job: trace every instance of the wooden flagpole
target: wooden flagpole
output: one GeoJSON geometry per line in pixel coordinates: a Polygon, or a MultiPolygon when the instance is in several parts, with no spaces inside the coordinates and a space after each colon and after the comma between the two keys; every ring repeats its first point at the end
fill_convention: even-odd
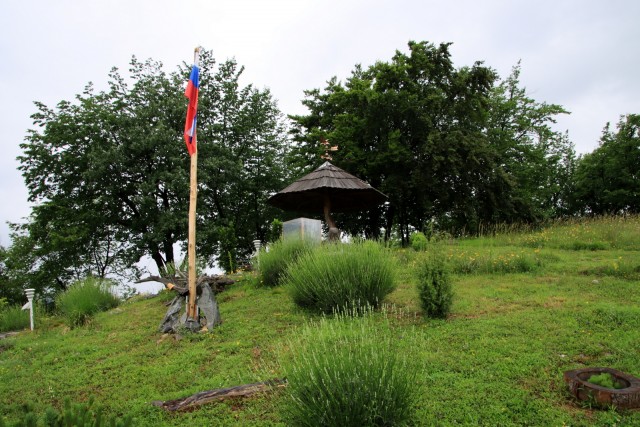
{"type": "MultiPolygon", "coordinates": [[[[196,214],[197,192],[197,159],[198,155],[197,142],[197,134],[194,130],[194,137],[196,140],[196,150],[190,157],[190,199],[189,208],[188,231],[188,277],[189,301],[187,311],[187,317],[196,320],[197,314],[196,300],[197,296],[196,285],[197,276],[196,267],[196,214]]],[[[196,47],[194,53],[194,64],[198,66],[200,48],[196,47]]]]}
{"type": "Polygon", "coordinates": [[[191,156],[190,175],[190,198],[189,213],[188,236],[188,260],[189,300],[187,317],[196,320],[196,300],[197,296],[196,289],[196,252],[195,248],[196,232],[196,214],[197,192],[197,159],[198,155],[197,151],[191,156]]]}

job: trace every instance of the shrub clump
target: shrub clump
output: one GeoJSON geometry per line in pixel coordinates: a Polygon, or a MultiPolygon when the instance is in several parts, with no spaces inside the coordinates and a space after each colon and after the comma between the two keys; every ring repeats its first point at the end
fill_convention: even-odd
{"type": "Polygon", "coordinates": [[[378,307],[385,297],[395,289],[395,268],[394,259],[385,248],[376,242],[366,241],[350,244],[327,244],[319,247],[301,257],[286,270],[286,285],[295,303],[301,307],[325,313],[366,306],[378,307]]]}
{"type": "Polygon", "coordinates": [[[426,251],[429,245],[429,242],[427,238],[424,233],[420,232],[416,232],[410,235],[410,243],[412,248],[416,251],[426,251]]]}
{"type": "Polygon", "coordinates": [[[120,300],[112,291],[113,285],[110,281],[89,277],[71,285],[67,290],[57,296],[56,305],[61,314],[66,318],[67,324],[71,327],[81,326],[85,324],[97,313],[101,311],[106,311],[119,305],[120,300]]]}
{"type": "Polygon", "coordinates": [[[453,298],[453,292],[449,272],[443,258],[438,254],[431,254],[417,267],[418,283],[418,289],[421,306],[426,316],[433,318],[446,318],[450,311],[453,298]]]}
{"type": "Polygon", "coordinates": [[[407,351],[401,351],[397,337],[391,330],[387,319],[376,322],[369,309],[362,317],[352,318],[346,314],[338,315],[331,319],[322,318],[301,328],[288,344],[286,356],[279,360],[288,380],[287,392],[288,398],[283,410],[288,425],[301,426],[373,426],[407,425],[413,417],[413,407],[417,395],[414,389],[417,376],[416,369],[407,363],[407,351]]]}
{"type": "Polygon", "coordinates": [[[5,299],[0,299],[0,332],[13,331],[24,329],[30,326],[29,312],[25,310],[22,310],[21,306],[17,305],[11,305],[7,304],[5,299]]]}
{"type": "Polygon", "coordinates": [[[271,287],[281,284],[285,272],[288,266],[293,263],[301,256],[310,251],[316,245],[312,242],[305,239],[300,239],[291,238],[287,239],[281,239],[269,245],[268,250],[262,248],[258,256],[258,269],[260,276],[260,285],[271,287]]]}

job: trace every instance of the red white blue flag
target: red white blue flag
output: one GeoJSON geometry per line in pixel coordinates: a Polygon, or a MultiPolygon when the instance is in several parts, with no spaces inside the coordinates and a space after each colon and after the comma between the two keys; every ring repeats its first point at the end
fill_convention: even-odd
{"type": "Polygon", "coordinates": [[[189,155],[193,155],[196,151],[196,133],[197,113],[199,82],[199,67],[196,65],[193,66],[187,86],[185,90],[185,95],[189,100],[187,111],[184,133],[184,138],[188,149],[189,155]]]}

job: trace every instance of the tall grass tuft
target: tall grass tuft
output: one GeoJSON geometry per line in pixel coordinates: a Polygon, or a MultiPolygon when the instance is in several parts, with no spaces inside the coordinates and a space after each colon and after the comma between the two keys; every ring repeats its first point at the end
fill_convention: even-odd
{"type": "Polygon", "coordinates": [[[29,310],[21,310],[21,306],[17,305],[0,305],[0,332],[15,331],[24,329],[30,327],[29,310]]]}
{"type": "Polygon", "coordinates": [[[105,311],[115,307],[119,304],[120,300],[112,291],[112,282],[91,277],[88,277],[71,285],[67,290],[57,296],[56,302],[57,308],[65,318],[70,327],[82,326],[90,321],[96,312],[105,311]]]}
{"type": "Polygon", "coordinates": [[[417,370],[407,362],[407,352],[400,350],[397,337],[392,331],[386,318],[382,322],[375,318],[370,310],[365,310],[363,317],[353,318],[348,314],[338,314],[331,319],[322,318],[299,329],[292,340],[288,344],[286,353],[279,360],[288,380],[287,401],[283,406],[284,416],[289,426],[375,426],[406,425],[412,420],[414,403],[418,394],[415,389],[417,370]]]}
{"type": "Polygon", "coordinates": [[[636,263],[628,260],[623,260],[621,256],[619,258],[605,265],[596,266],[580,271],[580,274],[600,276],[610,276],[628,280],[636,281],[640,280],[640,263],[636,263]]]}
{"type": "Polygon", "coordinates": [[[453,299],[453,292],[449,272],[442,255],[438,253],[432,253],[422,261],[417,268],[418,282],[418,289],[421,306],[426,316],[432,318],[446,318],[450,311],[453,299]]]}
{"type": "Polygon", "coordinates": [[[550,248],[579,251],[598,251],[612,249],[639,250],[640,244],[640,216],[636,215],[620,216],[584,217],[557,220],[548,224],[544,229],[535,232],[520,234],[501,235],[501,240],[514,245],[537,248],[550,248]]]}
{"type": "Polygon", "coordinates": [[[299,258],[286,272],[286,285],[295,303],[301,307],[324,313],[331,313],[336,310],[368,306],[377,307],[389,293],[395,289],[395,278],[396,270],[394,259],[385,248],[376,242],[366,241],[349,244],[328,244],[321,246],[299,258]]]}
{"type": "Polygon", "coordinates": [[[258,269],[260,276],[259,284],[263,286],[273,287],[281,284],[285,272],[288,266],[293,263],[301,256],[309,252],[316,245],[312,242],[304,239],[281,239],[272,244],[270,244],[268,250],[262,249],[258,256],[258,269]]]}

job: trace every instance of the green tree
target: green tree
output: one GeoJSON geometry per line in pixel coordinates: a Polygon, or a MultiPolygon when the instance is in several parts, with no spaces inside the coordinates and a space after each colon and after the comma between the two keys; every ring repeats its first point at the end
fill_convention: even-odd
{"type": "Polygon", "coordinates": [[[309,90],[303,103],[309,110],[309,115],[295,116],[292,134],[298,145],[292,152],[295,167],[316,165],[321,148],[317,143],[323,137],[340,146],[340,151],[334,155],[337,165],[369,182],[389,196],[389,203],[383,207],[353,216],[336,216],[342,228],[352,233],[376,237],[383,228],[387,239],[394,233],[405,245],[412,230],[423,231],[428,224],[457,233],[476,233],[482,223],[537,221],[567,212],[575,154],[567,135],[554,131],[551,127],[557,115],[567,113],[561,106],[534,101],[519,84],[520,64],[506,80],[499,80],[495,72],[480,62],[457,69],[453,67],[448,44],[435,45],[425,42],[410,42],[408,54],[397,52],[389,62],[379,62],[365,69],[358,65],[344,84],[333,77],[324,90],[309,90]]]}
{"type": "Polygon", "coordinates": [[[590,214],[605,214],[636,213],[640,212],[640,115],[634,114],[629,114],[621,117],[617,125],[617,131],[613,132],[608,124],[604,128],[599,147],[592,152],[581,157],[578,161],[575,176],[574,209],[579,212],[590,214]]]}
{"type": "Polygon", "coordinates": [[[337,165],[365,180],[389,196],[389,205],[361,214],[354,222],[342,217],[341,227],[353,233],[362,233],[376,238],[382,228],[387,239],[396,227],[403,243],[407,242],[412,229],[421,229],[428,221],[435,219],[441,227],[457,229],[477,229],[479,222],[491,219],[500,205],[500,193],[511,184],[498,167],[496,154],[486,134],[489,115],[491,89],[496,77],[495,72],[478,62],[470,67],[454,68],[449,51],[449,44],[434,45],[426,42],[410,42],[408,55],[397,51],[390,62],[379,62],[367,69],[357,66],[344,85],[332,78],[324,90],[307,90],[304,103],[310,111],[308,115],[294,117],[293,135],[298,144],[294,154],[305,164],[316,163],[319,137],[325,137],[341,147],[334,158],[337,165]]]}
{"type": "Polygon", "coordinates": [[[14,304],[17,303],[20,291],[11,281],[8,272],[7,262],[8,256],[7,249],[0,245],[0,309],[2,306],[2,301],[5,300],[10,304],[14,304]]]}
{"type": "Polygon", "coordinates": [[[200,227],[199,238],[202,243],[201,253],[206,256],[219,256],[221,267],[229,271],[234,269],[229,263],[230,253],[232,259],[248,257],[254,250],[252,240],[266,241],[271,222],[277,215],[277,210],[265,203],[269,195],[285,186],[286,170],[284,165],[287,149],[286,128],[283,115],[279,111],[268,90],[259,91],[251,86],[241,87],[239,82],[244,69],[231,60],[221,65],[219,71],[207,84],[213,86],[210,90],[215,96],[203,98],[199,108],[204,108],[207,114],[199,124],[198,134],[200,139],[215,142],[208,146],[200,161],[199,174],[204,175],[200,188],[200,199],[208,209],[202,210],[203,227],[200,227]]]}
{"type": "MultiPolygon", "coordinates": [[[[109,75],[109,89],[96,93],[90,83],[74,102],[62,101],[54,109],[37,102],[38,112],[33,116],[35,128],[31,129],[22,147],[24,154],[18,158],[34,207],[26,232],[39,248],[38,257],[57,253],[59,265],[66,269],[79,265],[105,275],[110,266],[130,266],[144,255],[151,256],[161,272],[168,263],[176,262],[175,243],[185,244],[189,190],[189,159],[182,136],[187,101],[182,92],[190,69],[186,64],[169,74],[163,71],[162,64],[149,60],[142,63],[133,57],[128,80],[114,68],[109,75]]],[[[238,81],[242,71],[232,59],[217,66],[211,52],[204,51],[201,57],[201,77],[198,124],[199,180],[198,211],[198,252],[212,263],[219,252],[219,235],[214,231],[234,222],[241,253],[251,251],[254,235],[264,235],[272,218],[262,205],[268,193],[280,188],[284,171],[281,165],[285,139],[281,114],[268,91],[240,85],[238,81]]]]}
{"type": "Polygon", "coordinates": [[[518,63],[507,78],[498,82],[491,91],[491,105],[487,132],[490,143],[497,155],[497,162],[510,184],[501,192],[499,205],[492,218],[492,222],[504,222],[521,221],[534,222],[567,213],[572,174],[575,167],[575,151],[567,135],[552,129],[556,115],[568,113],[559,105],[536,101],[527,94],[526,89],[520,86],[521,65],[518,63]]]}
{"type": "Polygon", "coordinates": [[[58,253],[49,253],[41,255],[40,247],[28,233],[25,225],[10,224],[11,230],[10,236],[12,243],[10,247],[5,249],[3,254],[4,274],[0,297],[6,298],[12,303],[21,303],[24,299],[24,289],[31,288],[36,289],[37,296],[52,296],[57,290],[64,289],[65,283],[73,278],[73,268],[65,268],[61,266],[58,253]]]}

